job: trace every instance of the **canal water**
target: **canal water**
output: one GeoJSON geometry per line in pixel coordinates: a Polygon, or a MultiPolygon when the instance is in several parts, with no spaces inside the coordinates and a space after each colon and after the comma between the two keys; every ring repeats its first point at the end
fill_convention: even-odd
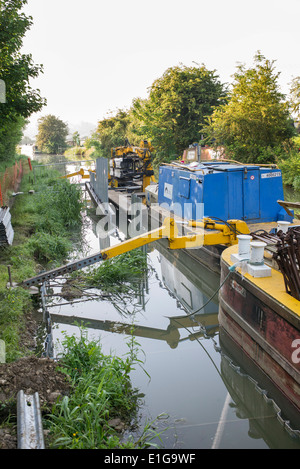
{"type": "MultiPolygon", "coordinates": [[[[69,301],[63,298],[54,296],[48,306],[52,319],[53,327],[52,331],[56,355],[61,351],[61,342],[65,333],[79,335],[78,322],[87,327],[89,339],[99,340],[104,353],[125,357],[129,350],[128,344],[134,326],[134,336],[142,366],[137,364],[131,375],[132,383],[142,396],[140,410],[140,428],[151,421],[154,432],[161,434],[153,441],[165,449],[237,449],[300,448],[300,436],[293,430],[300,430],[298,415],[288,422],[285,406],[278,407],[277,402],[282,402],[274,390],[253,367],[223,336],[218,326],[218,296],[219,276],[198,264],[190,252],[182,251],[169,252],[164,242],[160,241],[148,246],[146,250],[149,272],[136,287],[136,293],[130,297],[104,298],[100,291],[90,290],[85,296],[69,301]]],[[[76,251],[73,256],[82,257],[98,252],[109,244],[115,244],[125,237],[119,229],[108,238],[102,239],[96,226],[100,219],[90,205],[84,214],[84,253],[76,251]]],[[[60,293],[61,285],[52,284],[52,293],[60,293]]]]}

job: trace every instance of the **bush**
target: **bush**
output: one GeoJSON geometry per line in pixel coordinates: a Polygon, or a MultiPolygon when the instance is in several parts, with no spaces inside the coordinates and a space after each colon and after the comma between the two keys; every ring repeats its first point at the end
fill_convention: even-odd
{"type": "Polygon", "coordinates": [[[296,190],[300,189],[299,181],[300,183],[300,153],[296,153],[295,150],[288,159],[280,161],[279,166],[282,171],[282,176],[284,184],[292,186],[296,190]]]}

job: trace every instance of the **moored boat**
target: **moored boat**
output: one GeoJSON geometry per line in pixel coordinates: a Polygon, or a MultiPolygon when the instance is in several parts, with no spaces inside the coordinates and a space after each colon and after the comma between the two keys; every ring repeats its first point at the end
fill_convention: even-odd
{"type": "MultiPolygon", "coordinates": [[[[158,220],[173,213],[176,222],[183,223],[192,220],[196,222],[203,221],[202,230],[219,231],[221,226],[231,229],[237,243],[236,235],[238,234],[260,230],[269,231],[276,229],[279,221],[293,223],[294,212],[285,207],[281,170],[275,165],[259,165],[243,164],[230,161],[217,160],[212,161],[195,162],[188,164],[177,162],[162,165],[159,169],[159,180],[157,185],[152,185],[146,188],[146,197],[151,219],[158,220]],[[235,223],[237,219],[245,223],[246,230],[241,230],[235,223]]],[[[192,256],[215,272],[220,273],[220,258],[222,251],[229,245],[224,242],[219,242],[216,236],[215,242],[201,246],[201,248],[192,250],[192,256]]]]}
{"type": "Polygon", "coordinates": [[[299,287],[300,283],[299,266],[299,242],[295,242],[296,235],[300,240],[300,230],[292,227],[286,235],[282,234],[277,243],[265,244],[262,262],[254,262],[251,267],[251,259],[237,262],[239,249],[237,245],[229,247],[223,251],[221,259],[221,286],[219,298],[219,325],[223,333],[229,336],[246,355],[250,358],[281,392],[294,408],[296,412],[300,412],[300,304],[299,287]],[[290,236],[290,245],[294,248],[293,252],[288,251],[288,239],[289,233],[296,233],[294,237],[290,236]]]}

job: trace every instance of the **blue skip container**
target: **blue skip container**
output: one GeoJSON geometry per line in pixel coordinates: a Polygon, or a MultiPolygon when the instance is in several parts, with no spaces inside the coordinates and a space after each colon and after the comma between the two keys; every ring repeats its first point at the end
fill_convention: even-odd
{"type": "Polygon", "coordinates": [[[292,217],[276,202],[284,198],[281,172],[278,168],[261,166],[236,164],[218,161],[212,162],[193,163],[189,165],[169,165],[161,166],[159,170],[158,203],[186,220],[200,220],[203,216],[219,218],[224,221],[231,219],[239,219],[251,223],[257,223],[277,221],[281,220],[292,221],[292,217]]]}

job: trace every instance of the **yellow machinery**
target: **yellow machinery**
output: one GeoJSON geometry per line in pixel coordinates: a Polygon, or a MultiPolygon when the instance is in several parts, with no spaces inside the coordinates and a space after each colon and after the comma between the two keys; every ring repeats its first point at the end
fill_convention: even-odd
{"type": "MultiPolygon", "coordinates": [[[[79,175],[83,176],[82,177],[82,179],[88,179],[90,178],[89,174],[85,174],[84,170],[82,167],[79,171],[72,173],[71,173],[67,175],[61,177],[64,178],[69,178],[79,175]]],[[[93,170],[89,170],[89,172],[91,172],[95,173],[95,171],[93,170]]]]}
{"type": "Polygon", "coordinates": [[[145,192],[145,189],[152,181],[155,182],[154,174],[152,166],[152,160],[151,153],[153,150],[151,143],[145,140],[141,141],[140,146],[133,146],[126,140],[125,145],[111,149],[111,157],[109,165],[109,184],[113,187],[125,187],[130,185],[140,187],[142,192],[145,192]]]}
{"type": "MultiPolygon", "coordinates": [[[[151,153],[153,150],[151,143],[145,140],[141,141],[140,146],[133,146],[126,140],[125,145],[111,149],[111,158],[109,162],[108,184],[112,187],[135,188],[145,192],[146,187],[150,185],[151,182],[155,182],[154,173],[152,166],[152,157],[151,153]]],[[[61,178],[70,178],[81,174],[82,179],[89,179],[90,178],[89,174],[85,174],[84,169],[82,168],[78,171],[64,176],[61,178]]],[[[93,169],[91,172],[95,172],[93,169]]]]}
{"type": "Polygon", "coordinates": [[[165,218],[163,224],[158,228],[105,249],[96,254],[83,259],[72,262],[64,266],[54,269],[50,271],[41,273],[32,278],[28,279],[23,282],[23,286],[29,287],[36,284],[43,283],[60,275],[63,275],[86,267],[107,259],[110,259],[124,253],[159,240],[164,238],[168,239],[169,249],[180,249],[199,248],[204,245],[208,245],[223,244],[230,245],[238,243],[237,234],[249,234],[249,228],[245,222],[238,220],[230,220],[225,224],[216,223],[212,220],[206,218],[201,222],[187,221],[189,232],[182,236],[178,236],[178,226],[173,218],[165,218]]]}

